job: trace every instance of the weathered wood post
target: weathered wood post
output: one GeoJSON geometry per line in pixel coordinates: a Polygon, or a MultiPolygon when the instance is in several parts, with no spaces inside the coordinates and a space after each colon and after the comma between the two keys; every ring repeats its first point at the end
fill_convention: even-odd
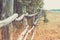
{"type": "MultiPolygon", "coordinates": [[[[26,5],[23,5],[22,8],[22,13],[25,14],[26,14],[26,5]]],[[[24,25],[26,26],[27,25],[27,19],[24,17],[23,21],[24,19],[24,25]],[[25,25],[25,24],[26,24],[26,25],[25,25]]]]}
{"type": "MultiPolygon", "coordinates": [[[[30,1],[30,0],[29,1],[25,0],[22,4],[23,4],[22,9],[22,13],[25,14],[27,13],[27,6],[29,5],[30,1]]],[[[27,26],[28,25],[27,22],[27,18],[23,17],[25,18],[22,20],[26,21],[23,23],[27,26]]]]}
{"type": "MultiPolygon", "coordinates": [[[[1,20],[2,20],[12,15],[13,15],[13,10],[14,0],[3,0],[3,4],[2,15],[1,20]]],[[[12,27],[8,27],[11,25],[7,25],[3,27],[2,28],[2,40],[12,40],[8,37],[10,36],[9,33],[9,28],[10,28],[12,27]]]]}
{"type": "MultiPolygon", "coordinates": [[[[36,21],[36,16],[33,16],[33,25],[31,26],[34,26],[34,22],[36,21]]],[[[36,11],[35,9],[33,13],[36,13],[36,11]]]]}

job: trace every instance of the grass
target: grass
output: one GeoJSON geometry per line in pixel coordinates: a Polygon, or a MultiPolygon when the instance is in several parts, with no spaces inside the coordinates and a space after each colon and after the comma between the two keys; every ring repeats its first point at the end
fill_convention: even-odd
{"type": "Polygon", "coordinates": [[[44,24],[42,20],[39,20],[39,21],[36,33],[34,40],[60,40],[60,13],[55,12],[57,13],[53,12],[47,12],[47,19],[50,21],[48,23],[44,24]]]}

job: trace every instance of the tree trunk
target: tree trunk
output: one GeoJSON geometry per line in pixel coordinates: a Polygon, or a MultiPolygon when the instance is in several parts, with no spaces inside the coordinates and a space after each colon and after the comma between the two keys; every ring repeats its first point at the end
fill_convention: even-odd
{"type": "Polygon", "coordinates": [[[2,0],[0,0],[0,18],[1,20],[2,9],[2,0]]]}
{"type": "MultiPolygon", "coordinates": [[[[13,15],[13,6],[14,0],[3,0],[3,4],[2,15],[1,20],[2,20],[12,15],[13,15]]],[[[2,28],[2,40],[11,40],[10,38],[9,31],[10,33],[9,28],[10,28],[12,27],[9,25],[11,24],[7,25],[3,27],[2,28]],[[10,26],[11,27],[9,27],[9,26],[10,26]]],[[[10,30],[11,30],[12,29],[10,29],[10,30]]]]}

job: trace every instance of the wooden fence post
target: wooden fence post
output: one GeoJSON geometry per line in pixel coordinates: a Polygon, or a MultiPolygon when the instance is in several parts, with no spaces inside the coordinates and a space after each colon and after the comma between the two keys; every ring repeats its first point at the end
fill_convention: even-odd
{"type": "MultiPolygon", "coordinates": [[[[2,13],[1,21],[2,20],[12,15],[13,15],[13,10],[14,0],[3,0],[3,4],[2,13]]],[[[9,28],[11,28],[10,25],[10,24],[3,27],[2,28],[2,40],[10,40],[9,28]]]]}
{"type": "MultiPolygon", "coordinates": [[[[22,9],[22,13],[25,14],[26,14],[26,5],[23,4],[22,9]]],[[[23,21],[25,22],[23,23],[25,27],[27,24],[27,18],[24,17],[23,21]]]]}

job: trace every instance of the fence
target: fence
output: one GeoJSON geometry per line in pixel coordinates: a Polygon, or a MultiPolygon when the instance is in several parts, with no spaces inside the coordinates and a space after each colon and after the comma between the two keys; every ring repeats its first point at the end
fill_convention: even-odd
{"type": "MultiPolygon", "coordinates": [[[[36,15],[38,16],[39,15],[39,13],[31,14],[29,15],[29,14],[24,14],[19,17],[19,18],[17,13],[14,13],[13,15],[1,21],[0,21],[0,27],[3,27],[9,24],[13,21],[15,20],[15,21],[20,21],[25,18],[24,17],[31,17],[31,18],[34,18],[35,15],[35,18],[36,18],[34,23],[33,23],[33,27],[30,30],[28,30],[29,26],[28,24],[26,24],[27,26],[26,29],[21,34],[19,37],[18,40],[22,40],[24,36],[26,34],[25,38],[23,39],[26,40],[28,35],[33,29],[35,29],[35,26],[37,24],[38,19],[40,19],[38,17],[36,18],[36,15]],[[17,17],[18,17],[18,18],[17,17]]],[[[26,18],[27,19],[27,18],[26,18]]],[[[27,21],[26,22],[27,22],[27,21]]],[[[33,35],[34,35],[34,34],[33,35]]]]}
{"type": "MultiPolygon", "coordinates": [[[[18,21],[22,21],[23,20],[25,21],[25,25],[27,26],[25,27],[24,31],[19,35],[17,40],[26,40],[28,35],[32,31],[33,31],[33,34],[31,40],[33,40],[36,29],[36,25],[37,25],[37,23],[40,17],[45,16],[40,14],[42,14],[42,10],[33,14],[30,14],[26,12],[26,8],[24,8],[24,7],[27,7],[25,6],[23,7],[22,9],[25,9],[23,10],[23,14],[20,17],[18,13],[13,13],[13,5],[14,5],[14,0],[3,0],[3,9],[2,10],[4,10],[2,11],[2,18],[3,20],[0,20],[0,28],[2,28],[3,27],[3,34],[2,35],[3,35],[2,40],[9,40],[9,36],[8,35],[10,34],[8,33],[7,29],[9,26],[7,26],[8,25],[10,24],[11,25],[12,22],[17,21],[18,22],[18,21]],[[32,24],[32,26],[31,29],[28,28],[31,26],[28,24],[28,18],[32,18],[32,21],[31,24],[32,24]],[[4,34],[5,31],[7,31],[7,33],[4,34]],[[4,31],[4,29],[6,30],[4,31]],[[5,35],[7,35],[6,37],[5,35]],[[9,17],[7,18],[7,17],[9,17]],[[6,26],[7,26],[7,27],[6,26]]],[[[10,40],[13,40],[12,38],[13,38],[11,34],[11,39],[10,40]]]]}

